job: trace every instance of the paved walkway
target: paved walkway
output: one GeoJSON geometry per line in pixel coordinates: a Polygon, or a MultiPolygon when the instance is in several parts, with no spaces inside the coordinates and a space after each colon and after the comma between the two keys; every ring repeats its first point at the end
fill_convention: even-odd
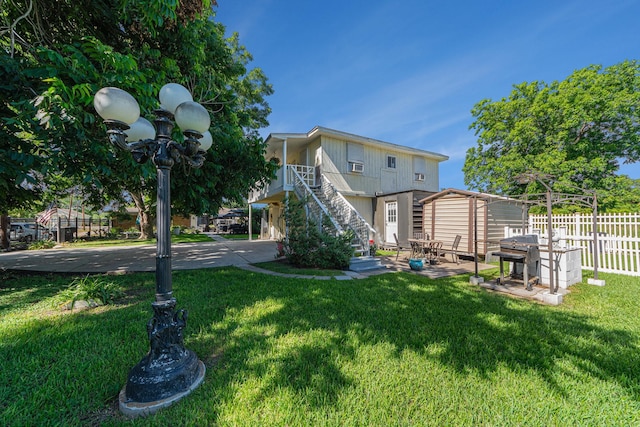
{"type": "MultiPolygon", "coordinates": [[[[33,251],[17,251],[0,253],[0,269],[41,272],[82,273],[104,273],[149,272],[155,271],[155,263],[156,245],[131,245],[125,246],[71,248],[65,247],[33,251]]],[[[217,267],[232,265],[239,266],[275,260],[276,244],[272,241],[251,241],[229,240],[213,235],[214,239],[210,242],[186,243],[172,245],[172,270],[182,270],[217,267]]]]}

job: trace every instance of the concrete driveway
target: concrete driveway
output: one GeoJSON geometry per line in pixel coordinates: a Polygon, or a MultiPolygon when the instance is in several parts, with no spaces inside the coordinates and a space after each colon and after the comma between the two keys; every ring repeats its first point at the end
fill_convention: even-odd
{"type": "MultiPolygon", "coordinates": [[[[156,245],[134,245],[91,248],[62,248],[43,250],[6,252],[0,254],[0,269],[40,272],[85,273],[150,272],[155,271],[155,259],[156,245]]],[[[274,260],[276,253],[276,245],[275,241],[259,240],[252,241],[240,240],[228,240],[215,236],[216,240],[208,242],[173,244],[172,249],[172,270],[183,270],[218,267],[231,265],[240,266],[274,260]]]]}

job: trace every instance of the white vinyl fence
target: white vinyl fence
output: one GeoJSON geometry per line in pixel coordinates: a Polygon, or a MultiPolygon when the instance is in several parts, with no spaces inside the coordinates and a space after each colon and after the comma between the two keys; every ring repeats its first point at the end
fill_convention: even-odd
{"type": "MultiPolygon", "coordinates": [[[[597,233],[599,260],[598,271],[615,273],[636,276],[640,276],[640,213],[627,213],[623,214],[601,214],[597,216],[597,233]]],[[[552,215],[552,229],[560,236],[565,236],[567,246],[580,247],[582,251],[582,268],[590,270],[594,269],[593,232],[593,216],[589,214],[552,215]]],[[[542,236],[547,236],[547,215],[531,215],[529,219],[529,231],[539,230],[542,236]]]]}

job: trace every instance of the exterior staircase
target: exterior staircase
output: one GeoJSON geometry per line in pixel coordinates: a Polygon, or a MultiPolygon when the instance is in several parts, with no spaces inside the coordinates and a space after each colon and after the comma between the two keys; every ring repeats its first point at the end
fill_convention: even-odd
{"type": "Polygon", "coordinates": [[[320,179],[321,185],[311,188],[303,177],[294,169],[290,169],[294,190],[298,198],[307,200],[306,207],[308,217],[313,218],[315,222],[327,232],[337,235],[349,230],[353,231],[354,237],[351,243],[355,253],[361,255],[352,257],[349,269],[358,272],[376,269],[384,268],[379,259],[369,255],[370,251],[370,236],[375,233],[373,229],[346,199],[329,181],[323,174],[320,179]]]}

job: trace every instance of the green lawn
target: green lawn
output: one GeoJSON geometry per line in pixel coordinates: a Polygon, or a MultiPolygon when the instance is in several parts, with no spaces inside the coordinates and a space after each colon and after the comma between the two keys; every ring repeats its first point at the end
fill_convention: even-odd
{"type": "Polygon", "coordinates": [[[255,266],[268,270],[280,273],[297,275],[314,276],[344,276],[344,272],[341,270],[328,269],[312,268],[298,268],[288,263],[286,259],[279,260],[259,263],[258,262],[255,266]]]}
{"type": "MultiPolygon", "coordinates": [[[[73,242],[65,243],[66,246],[73,247],[85,247],[129,245],[142,245],[149,244],[156,245],[156,238],[142,240],[135,238],[130,239],[114,238],[94,238],[96,239],[78,240],[73,242]]],[[[191,234],[183,233],[179,235],[171,234],[171,239],[172,243],[209,242],[213,240],[206,234],[191,234]]]]}
{"type": "MultiPolygon", "coordinates": [[[[226,239],[231,240],[248,240],[250,235],[246,234],[220,234],[220,236],[226,239]]],[[[252,240],[258,240],[259,238],[259,234],[253,233],[252,236],[252,240]]]]}
{"type": "Polygon", "coordinates": [[[207,365],[206,381],[187,398],[149,418],[128,421],[115,410],[117,395],[126,381],[127,371],[147,353],[146,323],[150,317],[155,282],[152,273],[99,277],[120,286],[127,294],[115,305],[70,313],[59,309],[61,291],[73,279],[50,276],[14,277],[0,271],[0,425],[285,426],[523,425],[544,426],[640,426],[640,303],[637,278],[603,274],[607,286],[575,285],[562,306],[547,306],[490,292],[468,283],[469,275],[434,280],[407,273],[391,273],[353,281],[324,281],[281,278],[229,268],[212,270],[182,271],[172,275],[178,307],[190,310],[184,341],[207,365]]]}

